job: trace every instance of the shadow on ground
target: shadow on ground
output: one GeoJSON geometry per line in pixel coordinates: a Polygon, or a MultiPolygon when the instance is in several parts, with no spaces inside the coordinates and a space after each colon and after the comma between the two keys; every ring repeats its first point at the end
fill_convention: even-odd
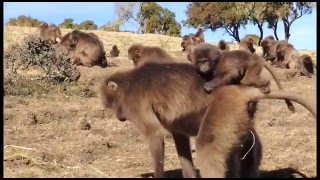
{"type": "MultiPolygon", "coordinates": [[[[314,178],[312,177],[308,177],[302,173],[295,169],[291,168],[281,168],[283,169],[273,170],[268,171],[262,170],[260,172],[261,178],[314,178]]],[[[182,178],[182,173],[181,169],[174,169],[176,170],[171,170],[165,171],[167,179],[168,178],[182,178]]],[[[145,178],[152,177],[153,177],[153,173],[144,173],[146,174],[141,174],[140,176],[145,178]]],[[[196,170],[197,176],[197,177],[201,177],[199,175],[199,170],[196,170]]]]}

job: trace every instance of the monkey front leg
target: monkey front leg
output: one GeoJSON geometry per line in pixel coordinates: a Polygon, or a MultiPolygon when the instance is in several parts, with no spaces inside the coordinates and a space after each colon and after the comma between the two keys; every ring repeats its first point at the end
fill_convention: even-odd
{"type": "Polygon", "coordinates": [[[179,158],[182,170],[183,178],[195,178],[195,174],[194,169],[191,152],[190,143],[190,138],[180,134],[174,133],[172,133],[176,148],[179,158]]]}
{"type": "Polygon", "coordinates": [[[204,86],[205,91],[209,93],[217,87],[220,87],[218,86],[229,84],[234,77],[237,77],[237,71],[230,71],[222,74],[220,74],[216,77],[210,81],[205,83],[204,86]]]}

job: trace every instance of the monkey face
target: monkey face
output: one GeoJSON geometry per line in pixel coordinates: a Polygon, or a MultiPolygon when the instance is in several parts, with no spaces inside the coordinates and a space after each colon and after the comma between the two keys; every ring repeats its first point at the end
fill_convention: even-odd
{"type": "Polygon", "coordinates": [[[202,59],[198,59],[197,66],[196,64],[198,72],[202,73],[203,74],[208,74],[212,72],[213,72],[213,70],[211,62],[208,58],[200,58],[202,59]]]}
{"type": "Polygon", "coordinates": [[[136,66],[137,66],[138,62],[141,56],[140,53],[141,52],[137,49],[133,51],[129,51],[128,56],[130,60],[133,60],[133,65],[136,66]]]}
{"type": "Polygon", "coordinates": [[[127,119],[123,111],[123,109],[119,102],[120,101],[118,84],[116,82],[107,80],[103,85],[101,91],[102,89],[101,94],[103,105],[107,108],[109,108],[115,110],[117,118],[122,122],[126,121],[127,119]]]}

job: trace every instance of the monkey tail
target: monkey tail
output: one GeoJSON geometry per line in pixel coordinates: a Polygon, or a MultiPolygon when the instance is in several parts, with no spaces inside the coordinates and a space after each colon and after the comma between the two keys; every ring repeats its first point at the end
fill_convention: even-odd
{"type": "Polygon", "coordinates": [[[310,111],[312,115],[316,118],[316,105],[314,101],[312,104],[312,101],[308,101],[303,97],[302,97],[295,93],[281,90],[274,90],[268,94],[266,94],[262,93],[259,89],[251,87],[244,87],[246,88],[245,92],[248,97],[250,100],[269,99],[285,99],[293,101],[298,103],[305,107],[306,109],[310,111]]]}
{"type": "MultiPolygon", "coordinates": [[[[283,87],[281,83],[280,82],[280,81],[276,75],[275,71],[273,70],[272,66],[267,63],[265,63],[265,67],[270,73],[273,77],[277,85],[280,90],[283,90],[283,87]]],[[[290,100],[286,99],[284,99],[286,103],[289,110],[294,113],[295,112],[295,108],[290,100]]]]}

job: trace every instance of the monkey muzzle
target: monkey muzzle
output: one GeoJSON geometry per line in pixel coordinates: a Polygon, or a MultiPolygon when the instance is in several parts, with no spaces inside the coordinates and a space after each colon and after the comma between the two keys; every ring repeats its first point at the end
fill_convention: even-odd
{"type": "Polygon", "coordinates": [[[119,121],[124,122],[127,120],[125,117],[118,117],[119,121]]]}

